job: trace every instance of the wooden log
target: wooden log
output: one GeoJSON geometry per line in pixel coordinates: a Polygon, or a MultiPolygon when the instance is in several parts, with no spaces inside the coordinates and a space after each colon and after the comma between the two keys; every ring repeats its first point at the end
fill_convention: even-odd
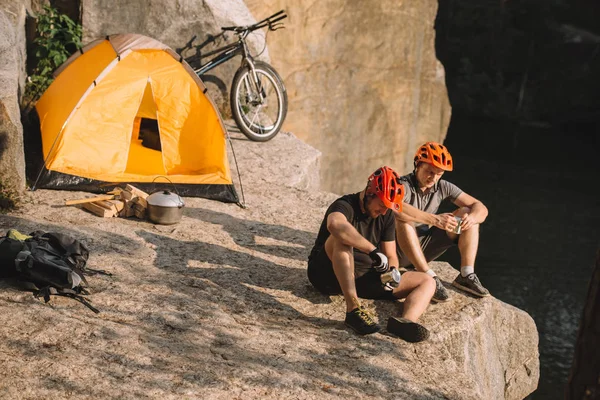
{"type": "Polygon", "coordinates": [[[91,203],[103,200],[109,200],[114,199],[115,195],[110,194],[112,195],[102,195],[89,198],[79,199],[73,200],[69,200],[65,202],[65,205],[69,206],[70,205],[74,205],[87,203],[91,203]]]}
{"type": "Polygon", "coordinates": [[[129,184],[127,184],[125,188],[125,191],[127,191],[133,194],[134,195],[142,198],[145,199],[148,197],[148,194],[145,192],[129,184]]]}
{"type": "Polygon", "coordinates": [[[96,204],[104,208],[114,211],[115,214],[117,214],[124,208],[124,204],[122,201],[118,200],[103,200],[93,203],[96,204]]]}
{"type": "Polygon", "coordinates": [[[147,201],[145,198],[141,197],[138,196],[131,200],[133,201],[137,204],[140,204],[143,208],[147,208],[147,201]]]}
{"type": "Polygon", "coordinates": [[[146,209],[140,209],[134,208],[134,214],[137,218],[141,219],[145,219],[146,215],[146,209]]]}
{"type": "Polygon", "coordinates": [[[83,202],[82,207],[87,210],[98,216],[103,217],[113,217],[115,214],[114,210],[111,210],[103,207],[95,203],[84,203],[83,202]]]}
{"type": "Polygon", "coordinates": [[[128,201],[132,200],[135,197],[131,192],[124,190],[119,194],[120,199],[124,201],[128,201]]]}

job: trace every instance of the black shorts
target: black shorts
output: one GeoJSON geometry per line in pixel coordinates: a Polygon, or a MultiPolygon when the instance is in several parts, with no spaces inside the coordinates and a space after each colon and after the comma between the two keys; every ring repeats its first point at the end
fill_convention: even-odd
{"type": "MultiPolygon", "coordinates": [[[[338,281],[335,275],[331,261],[327,255],[325,249],[312,256],[308,263],[308,279],[315,288],[324,294],[328,295],[341,294],[342,292],[338,281]]],[[[368,299],[383,299],[394,300],[395,298],[391,291],[385,290],[380,279],[380,274],[374,270],[370,270],[369,272],[355,279],[355,283],[358,297],[368,299]]]]}
{"type": "MultiPolygon", "coordinates": [[[[455,245],[456,245],[457,241],[450,238],[445,231],[436,227],[433,227],[428,230],[426,235],[419,237],[423,253],[427,262],[434,260],[441,256],[446,250],[455,245]]],[[[410,260],[402,252],[397,242],[397,251],[400,267],[405,267],[411,265],[410,260]]]]}

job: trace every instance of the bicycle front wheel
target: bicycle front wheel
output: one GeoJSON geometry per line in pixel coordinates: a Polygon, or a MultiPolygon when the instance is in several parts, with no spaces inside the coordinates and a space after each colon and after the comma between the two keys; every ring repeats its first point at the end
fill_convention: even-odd
{"type": "Polygon", "coordinates": [[[248,66],[244,66],[238,69],[233,79],[230,97],[230,102],[232,114],[237,126],[250,140],[262,142],[272,139],[280,130],[287,113],[288,102],[287,95],[283,82],[277,73],[269,64],[259,61],[254,61],[254,70],[256,78],[248,66]]]}

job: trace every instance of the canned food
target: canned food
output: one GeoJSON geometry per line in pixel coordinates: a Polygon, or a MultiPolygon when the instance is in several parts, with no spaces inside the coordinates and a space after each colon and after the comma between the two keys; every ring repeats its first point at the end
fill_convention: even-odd
{"type": "Polygon", "coordinates": [[[394,268],[389,271],[380,275],[380,278],[382,283],[387,290],[391,290],[396,287],[398,287],[401,277],[401,275],[397,268],[394,268]]]}
{"type": "Polygon", "coordinates": [[[455,217],[456,221],[457,221],[457,225],[455,229],[454,228],[454,233],[459,234],[461,233],[462,218],[458,217],[455,217]]]}

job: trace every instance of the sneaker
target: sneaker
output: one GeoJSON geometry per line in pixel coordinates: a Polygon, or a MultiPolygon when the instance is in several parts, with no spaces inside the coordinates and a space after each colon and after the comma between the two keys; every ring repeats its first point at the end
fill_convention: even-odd
{"type": "Polygon", "coordinates": [[[453,282],[452,285],[458,288],[477,296],[481,297],[485,297],[490,295],[489,291],[482,285],[475,273],[472,273],[464,277],[459,273],[459,274],[453,282]]]}
{"type": "Polygon", "coordinates": [[[442,282],[438,276],[434,276],[436,277],[433,277],[436,283],[436,289],[434,294],[431,300],[435,302],[445,302],[449,300],[450,298],[448,291],[443,285],[442,282]]]}
{"type": "Polygon", "coordinates": [[[429,331],[423,326],[415,322],[403,318],[389,317],[387,325],[387,330],[388,332],[397,336],[408,342],[420,342],[426,340],[429,336],[429,331]]]}
{"type": "Polygon", "coordinates": [[[361,306],[359,306],[351,311],[346,313],[345,324],[359,334],[362,335],[370,334],[378,332],[380,330],[380,326],[376,323],[370,313],[361,306]]]}

